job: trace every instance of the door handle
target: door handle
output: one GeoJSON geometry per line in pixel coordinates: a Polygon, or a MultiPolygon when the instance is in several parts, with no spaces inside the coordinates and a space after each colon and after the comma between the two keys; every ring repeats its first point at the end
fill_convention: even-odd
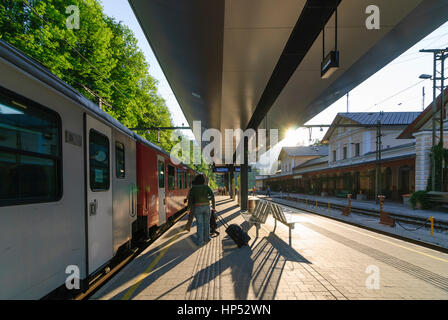
{"type": "Polygon", "coordinates": [[[98,204],[96,198],[94,201],[90,202],[89,207],[89,211],[90,215],[96,215],[97,211],[98,204]]]}
{"type": "Polygon", "coordinates": [[[134,217],[136,213],[135,198],[135,191],[134,184],[132,184],[131,187],[131,209],[130,216],[133,217],[134,217]]]}
{"type": "Polygon", "coordinates": [[[145,191],[145,209],[148,210],[149,210],[149,192],[147,191],[145,191]]]}

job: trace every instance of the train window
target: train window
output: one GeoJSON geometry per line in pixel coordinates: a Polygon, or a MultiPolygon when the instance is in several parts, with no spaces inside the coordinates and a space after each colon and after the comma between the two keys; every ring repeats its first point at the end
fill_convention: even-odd
{"type": "Polygon", "coordinates": [[[177,171],[177,189],[182,189],[182,175],[183,177],[182,169],[178,168],[177,171]]]}
{"type": "Polygon", "coordinates": [[[159,188],[165,188],[165,166],[164,162],[159,160],[158,163],[158,174],[159,188]]]}
{"type": "Polygon", "coordinates": [[[115,148],[116,166],[116,177],[119,178],[125,178],[125,149],[123,144],[119,142],[116,142],[115,148]]]}
{"type": "Polygon", "coordinates": [[[57,201],[62,196],[61,169],[61,121],[58,114],[30,101],[14,96],[16,95],[5,90],[0,92],[0,205],[5,205],[57,201]]]}
{"type": "Polygon", "coordinates": [[[175,186],[175,168],[173,166],[169,165],[168,166],[168,189],[170,190],[174,190],[175,186]]]}
{"type": "Polygon", "coordinates": [[[90,145],[89,149],[90,177],[90,187],[92,191],[104,191],[108,190],[110,186],[110,182],[109,141],[107,137],[92,129],[90,131],[89,145],[90,145]]]}

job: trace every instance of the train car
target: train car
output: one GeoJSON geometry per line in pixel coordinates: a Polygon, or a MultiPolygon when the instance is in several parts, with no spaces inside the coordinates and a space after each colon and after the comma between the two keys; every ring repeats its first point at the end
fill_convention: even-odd
{"type": "Polygon", "coordinates": [[[191,187],[191,177],[195,172],[190,168],[183,164],[175,164],[171,159],[169,154],[159,147],[141,138],[137,142],[137,158],[138,186],[138,230],[149,236],[151,228],[159,227],[165,223],[171,216],[184,209],[185,205],[184,200],[187,196],[189,187],[191,187]]]}
{"type": "MultiPolygon", "coordinates": [[[[142,219],[137,217],[146,215],[147,226],[159,226],[177,211],[182,210],[180,199],[186,195],[186,188],[169,189],[172,182],[168,177],[172,172],[172,164],[166,152],[129,130],[81,94],[55,76],[38,63],[10,45],[0,40],[0,267],[0,299],[38,299],[64,285],[67,277],[75,275],[85,284],[108,264],[122,248],[128,248],[142,219]],[[165,165],[163,172],[164,179],[158,179],[157,159],[162,159],[165,165]],[[164,215],[152,208],[162,203],[166,206],[164,215]],[[159,183],[166,185],[165,197],[160,191],[159,183]]],[[[177,165],[174,170],[192,170],[184,165],[177,165]]]]}
{"type": "Polygon", "coordinates": [[[0,299],[28,298],[33,299],[42,297],[65,283],[67,276],[66,270],[78,270],[80,279],[87,279],[108,263],[121,247],[128,246],[132,237],[132,224],[136,219],[136,144],[134,133],[126,128],[72,88],[53,75],[36,62],[4,42],[0,42],[0,250],[0,299]]]}

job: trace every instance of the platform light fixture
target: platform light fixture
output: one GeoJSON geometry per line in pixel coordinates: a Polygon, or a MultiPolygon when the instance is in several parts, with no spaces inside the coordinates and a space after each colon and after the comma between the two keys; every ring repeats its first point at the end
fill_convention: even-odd
{"type": "Polygon", "coordinates": [[[326,79],[330,78],[335,71],[339,69],[339,62],[338,39],[338,35],[337,31],[338,23],[337,6],[334,11],[335,17],[335,29],[334,42],[335,40],[334,50],[330,51],[328,55],[325,55],[325,26],[323,27],[322,34],[322,39],[323,43],[322,48],[323,49],[322,54],[323,59],[321,63],[321,79],[326,79]]]}
{"type": "Polygon", "coordinates": [[[421,79],[432,79],[432,75],[426,74],[422,74],[418,77],[421,79]]]}
{"type": "Polygon", "coordinates": [[[339,68],[339,52],[337,51],[331,51],[325,58],[322,62],[321,65],[321,78],[324,79],[330,78],[333,73],[339,68]]]}

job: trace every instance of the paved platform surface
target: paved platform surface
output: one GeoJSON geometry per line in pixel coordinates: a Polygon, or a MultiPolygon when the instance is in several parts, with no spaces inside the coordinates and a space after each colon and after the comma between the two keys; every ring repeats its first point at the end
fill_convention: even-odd
{"type": "Polygon", "coordinates": [[[250,246],[238,248],[226,234],[223,227],[219,227],[220,235],[204,246],[198,247],[193,242],[196,230],[195,223],[189,233],[182,230],[186,222],[186,217],[177,223],[96,293],[91,299],[166,299],[195,300],[216,299],[267,300],[280,299],[284,300],[347,299],[448,299],[448,255],[392,238],[298,210],[290,210],[288,217],[297,222],[292,234],[292,248],[288,244],[288,227],[278,223],[276,234],[272,233],[274,222],[271,215],[260,231],[259,238],[255,239],[255,227],[250,227],[242,217],[236,203],[228,198],[218,196],[217,208],[221,217],[227,222],[241,225],[251,236],[250,246]]]}

